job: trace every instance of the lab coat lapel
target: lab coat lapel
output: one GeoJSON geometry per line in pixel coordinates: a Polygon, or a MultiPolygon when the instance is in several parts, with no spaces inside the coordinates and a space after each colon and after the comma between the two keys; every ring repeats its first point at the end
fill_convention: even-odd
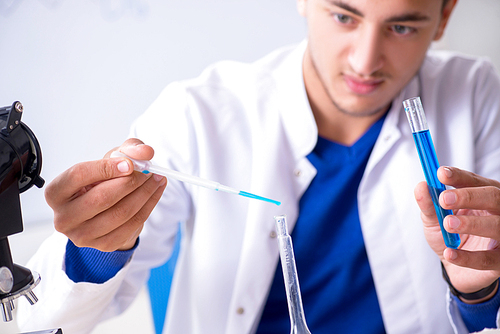
{"type": "Polygon", "coordinates": [[[261,102],[262,108],[258,108],[251,121],[256,125],[253,129],[252,187],[250,191],[283,202],[280,206],[253,200],[249,205],[241,256],[228,317],[227,333],[253,333],[258,325],[258,320],[265,304],[268,291],[274,276],[278,261],[279,249],[276,234],[274,216],[285,214],[291,231],[298,217],[298,201],[314,176],[316,172],[305,156],[313,149],[317,138],[317,130],[303,85],[297,83],[302,83],[301,62],[304,48],[297,50],[276,72],[272,82],[274,86],[265,86],[268,90],[276,90],[265,95],[269,98],[261,102]],[[300,79],[289,77],[299,75],[300,79]],[[290,88],[290,83],[296,84],[290,88]]]}
{"type": "Polygon", "coordinates": [[[358,191],[358,202],[361,226],[379,302],[387,332],[395,333],[410,332],[425,332],[421,319],[422,310],[429,309],[430,305],[423,305],[419,293],[429,293],[412,283],[414,281],[425,281],[425,275],[433,275],[435,264],[427,261],[434,256],[424,239],[418,207],[414,200],[413,189],[423,176],[409,125],[402,106],[402,100],[420,95],[418,76],[416,76],[394,101],[371,155],[358,191]],[[424,273],[420,268],[427,268],[424,273]]]}

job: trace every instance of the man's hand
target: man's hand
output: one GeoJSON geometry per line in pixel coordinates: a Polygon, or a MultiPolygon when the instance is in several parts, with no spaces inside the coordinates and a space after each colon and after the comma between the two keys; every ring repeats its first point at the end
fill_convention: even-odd
{"type": "Polygon", "coordinates": [[[108,158],[112,151],[118,150],[135,159],[150,160],[154,154],[153,149],[136,139],[129,139],[119,147],[107,153],[104,159],[80,163],[63,172],[46,187],[45,194],[47,202],[54,212],[54,223],[56,230],[64,234],[79,247],[91,247],[104,251],[125,250],[133,247],[144,223],[159,200],[166,186],[166,179],[157,175],[147,175],[133,171],[133,165],[131,161],[125,158],[108,158]]]}
{"type": "Polygon", "coordinates": [[[440,258],[455,288],[464,293],[472,293],[488,286],[500,277],[500,182],[482,177],[473,173],[450,167],[441,167],[438,171],[438,178],[444,184],[455,188],[442,192],[439,199],[441,206],[445,209],[453,210],[454,215],[447,216],[444,220],[444,228],[451,233],[459,233],[461,238],[461,244],[456,251],[445,246],[426,182],[419,183],[415,190],[415,196],[421,211],[421,215],[424,226],[424,232],[428,243],[440,258]]]}

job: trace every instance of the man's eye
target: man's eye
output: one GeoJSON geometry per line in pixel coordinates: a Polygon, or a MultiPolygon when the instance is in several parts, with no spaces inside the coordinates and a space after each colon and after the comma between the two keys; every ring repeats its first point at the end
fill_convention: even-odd
{"type": "Polygon", "coordinates": [[[340,23],[345,24],[352,23],[352,21],[353,21],[351,17],[347,15],[336,13],[334,13],[333,16],[336,21],[340,23]]]}
{"type": "Polygon", "coordinates": [[[416,29],[411,27],[400,25],[395,25],[391,27],[391,29],[392,31],[399,35],[408,35],[416,31],[416,29]]]}

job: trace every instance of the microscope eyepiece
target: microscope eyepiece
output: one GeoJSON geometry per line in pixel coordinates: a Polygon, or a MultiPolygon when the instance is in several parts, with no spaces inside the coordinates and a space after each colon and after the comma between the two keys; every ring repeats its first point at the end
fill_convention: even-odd
{"type": "Polygon", "coordinates": [[[20,296],[25,296],[32,305],[37,299],[32,290],[40,281],[40,276],[26,268],[13,263],[7,236],[23,231],[22,215],[19,195],[34,185],[41,188],[45,182],[40,176],[42,161],[41,148],[34,134],[21,120],[24,107],[19,101],[15,101],[11,106],[0,108],[0,210],[2,214],[0,218],[0,307],[4,321],[12,320],[13,301],[20,296]]]}
{"type": "Polygon", "coordinates": [[[20,193],[24,192],[34,185],[41,188],[45,181],[40,177],[42,161],[41,149],[37,139],[29,127],[21,121],[23,110],[23,106],[20,101],[16,101],[10,106],[0,108],[0,152],[3,152],[0,156],[0,192],[7,187],[4,181],[8,182],[15,178],[18,180],[20,193]]]}

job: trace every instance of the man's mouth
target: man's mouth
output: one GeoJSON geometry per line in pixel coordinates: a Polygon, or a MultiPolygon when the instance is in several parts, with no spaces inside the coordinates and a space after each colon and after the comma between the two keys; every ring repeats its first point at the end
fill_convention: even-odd
{"type": "Polygon", "coordinates": [[[383,79],[363,79],[353,76],[344,74],[343,77],[347,85],[352,92],[359,95],[367,95],[375,91],[384,81],[383,79]]]}

